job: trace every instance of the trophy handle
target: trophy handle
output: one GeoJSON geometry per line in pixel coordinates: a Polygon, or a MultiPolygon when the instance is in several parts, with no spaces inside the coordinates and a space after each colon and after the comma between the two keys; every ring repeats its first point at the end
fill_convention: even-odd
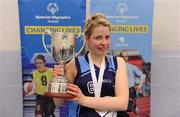
{"type": "Polygon", "coordinates": [[[78,56],[84,48],[85,46],[85,41],[83,33],[78,33],[77,36],[77,38],[81,36],[83,36],[82,40],[83,38],[83,44],[79,51],[74,55],[74,57],[78,56]]]}
{"type": "Polygon", "coordinates": [[[45,41],[45,34],[50,35],[52,38],[51,32],[48,30],[46,30],[44,34],[42,36],[42,40],[44,48],[48,54],[53,55],[51,53],[46,46],[45,41]]]}

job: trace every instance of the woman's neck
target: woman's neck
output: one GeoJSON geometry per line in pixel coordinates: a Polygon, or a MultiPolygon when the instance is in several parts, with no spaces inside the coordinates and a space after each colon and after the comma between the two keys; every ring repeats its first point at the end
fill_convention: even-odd
{"type": "Polygon", "coordinates": [[[95,55],[90,52],[89,53],[91,56],[93,62],[96,66],[100,67],[103,59],[104,59],[105,55],[99,56],[95,55]]]}

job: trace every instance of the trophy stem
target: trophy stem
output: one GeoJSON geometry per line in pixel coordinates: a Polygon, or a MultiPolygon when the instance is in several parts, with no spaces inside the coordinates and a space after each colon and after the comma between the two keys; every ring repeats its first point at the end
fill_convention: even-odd
{"type": "Polygon", "coordinates": [[[47,91],[45,94],[45,96],[59,98],[64,98],[69,99],[73,98],[73,95],[67,93],[67,86],[70,82],[69,81],[65,76],[65,68],[64,70],[65,64],[67,62],[61,61],[57,63],[60,65],[60,69],[61,71],[60,75],[56,76],[50,81],[48,82],[47,91]]]}
{"type": "Polygon", "coordinates": [[[61,77],[65,77],[65,67],[64,69],[65,65],[66,62],[62,61],[57,62],[59,63],[60,67],[61,74],[60,75],[61,77]]]}

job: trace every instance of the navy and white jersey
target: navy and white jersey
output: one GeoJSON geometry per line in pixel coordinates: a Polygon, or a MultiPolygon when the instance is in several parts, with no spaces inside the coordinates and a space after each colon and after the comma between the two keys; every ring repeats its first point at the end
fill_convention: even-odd
{"type": "MultiPolygon", "coordinates": [[[[89,62],[87,54],[86,55],[75,58],[75,62],[77,67],[77,75],[74,83],[79,86],[84,95],[94,97],[95,94],[94,91],[93,83],[90,69],[89,62]]],[[[115,78],[117,67],[117,61],[116,57],[112,56],[107,56],[105,60],[106,60],[106,67],[104,71],[104,74],[103,79],[101,92],[100,96],[102,97],[109,96],[115,96],[115,88],[114,90],[115,82],[115,78]]],[[[75,113],[74,113],[76,110],[76,117],[101,117],[98,112],[97,112],[93,109],[85,107],[78,105],[75,111],[75,108],[73,113],[75,116],[75,113]]],[[[95,65],[94,66],[97,79],[99,75],[100,68],[95,65]]],[[[72,102],[70,103],[70,111],[73,111],[74,105],[74,102],[72,102]],[[72,105],[72,108],[71,107],[72,105]]],[[[103,117],[107,117],[105,115],[109,113],[105,113],[104,116],[103,117]]],[[[115,116],[107,116],[109,117],[113,117],[115,116]]],[[[72,117],[71,115],[70,117],[72,117]]],[[[75,117],[74,115],[73,117],[75,117]]]]}

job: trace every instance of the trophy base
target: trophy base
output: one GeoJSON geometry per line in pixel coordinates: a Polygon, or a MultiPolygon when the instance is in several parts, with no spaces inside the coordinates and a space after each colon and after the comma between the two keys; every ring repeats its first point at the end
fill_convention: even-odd
{"type": "Polygon", "coordinates": [[[56,93],[50,92],[46,92],[44,95],[48,97],[59,98],[72,99],[74,96],[70,94],[66,93],[56,93]]]}

